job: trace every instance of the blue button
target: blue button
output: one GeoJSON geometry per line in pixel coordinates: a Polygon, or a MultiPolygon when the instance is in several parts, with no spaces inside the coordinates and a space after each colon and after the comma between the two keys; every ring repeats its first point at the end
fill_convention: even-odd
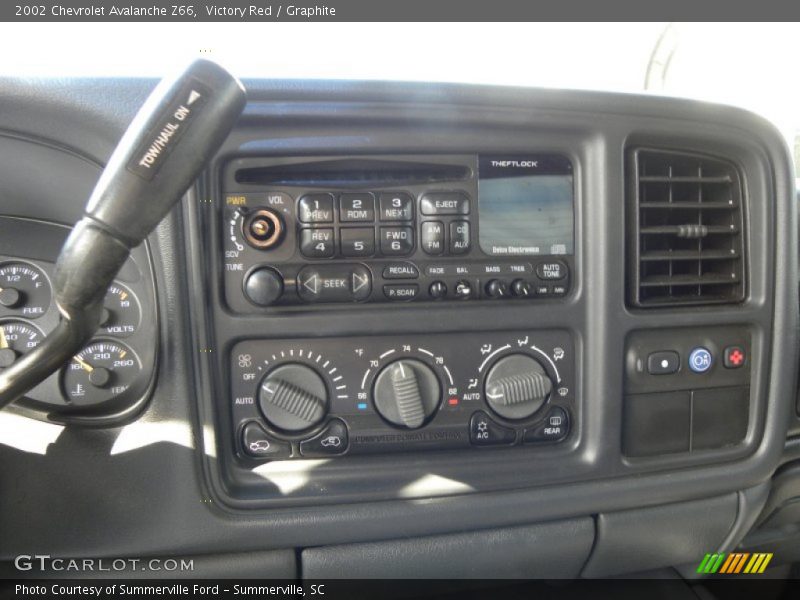
{"type": "Polygon", "coordinates": [[[709,370],[712,364],[712,354],[705,348],[700,347],[693,349],[689,356],[689,368],[696,373],[703,373],[709,370]]]}

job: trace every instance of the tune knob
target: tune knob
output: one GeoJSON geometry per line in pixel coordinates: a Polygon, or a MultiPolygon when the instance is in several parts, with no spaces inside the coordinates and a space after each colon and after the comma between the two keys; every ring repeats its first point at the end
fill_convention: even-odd
{"type": "Polygon", "coordinates": [[[278,429],[293,433],[309,429],[320,423],[326,414],[328,395],[326,385],[320,376],[312,368],[299,364],[286,364],[272,371],[263,379],[259,391],[259,405],[267,421],[278,429]]]}
{"type": "Polygon", "coordinates": [[[514,420],[527,418],[534,414],[545,402],[553,387],[551,379],[538,361],[524,354],[513,354],[500,359],[488,372],[485,383],[485,396],[488,404],[497,414],[505,418],[514,420]]]}
{"type": "Polygon", "coordinates": [[[433,370],[421,361],[410,359],[402,359],[389,364],[379,373],[374,384],[373,395],[375,407],[382,417],[396,426],[414,429],[421,427],[436,410],[439,404],[441,395],[439,380],[433,370]]]}

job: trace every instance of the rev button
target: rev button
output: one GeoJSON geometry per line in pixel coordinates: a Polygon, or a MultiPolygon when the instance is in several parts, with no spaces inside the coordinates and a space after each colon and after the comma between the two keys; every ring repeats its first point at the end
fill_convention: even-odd
{"type": "Polygon", "coordinates": [[[303,268],[297,275],[297,290],[301,299],[310,302],[347,302],[364,300],[369,297],[371,290],[371,275],[368,269],[361,265],[316,265],[303,268]]]}

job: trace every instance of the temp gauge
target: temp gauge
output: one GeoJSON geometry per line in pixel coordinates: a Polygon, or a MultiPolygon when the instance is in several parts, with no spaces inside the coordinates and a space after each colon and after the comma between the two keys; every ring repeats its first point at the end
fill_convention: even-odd
{"type": "Polygon", "coordinates": [[[138,300],[133,292],[128,287],[114,281],[109,288],[104,300],[104,304],[100,324],[100,330],[102,334],[118,337],[125,337],[134,334],[140,324],[141,313],[138,300]]]}
{"type": "Polygon", "coordinates": [[[120,342],[107,340],[96,340],[79,352],[62,371],[62,389],[65,396],[73,405],[83,406],[100,404],[115,399],[126,391],[135,381],[142,369],[141,361],[128,346],[120,342]]]}
{"type": "Polygon", "coordinates": [[[23,321],[11,320],[0,322],[0,369],[9,367],[21,356],[32,350],[41,343],[44,337],[42,331],[36,327],[23,321]]]}
{"type": "Polygon", "coordinates": [[[20,316],[33,319],[44,315],[49,308],[51,296],[50,286],[46,276],[41,269],[31,264],[20,262],[9,262],[0,265],[0,305],[9,309],[20,316]]]}

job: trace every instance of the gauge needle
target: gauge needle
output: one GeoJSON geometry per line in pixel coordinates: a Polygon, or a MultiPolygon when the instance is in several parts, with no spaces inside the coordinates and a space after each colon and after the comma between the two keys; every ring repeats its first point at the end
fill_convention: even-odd
{"type": "Polygon", "coordinates": [[[5,333],[4,328],[0,327],[0,349],[4,349],[9,348],[9,345],[7,341],[5,333]]]}
{"type": "Polygon", "coordinates": [[[75,356],[74,358],[83,369],[90,373],[94,370],[93,367],[79,357],[75,356]]]}

